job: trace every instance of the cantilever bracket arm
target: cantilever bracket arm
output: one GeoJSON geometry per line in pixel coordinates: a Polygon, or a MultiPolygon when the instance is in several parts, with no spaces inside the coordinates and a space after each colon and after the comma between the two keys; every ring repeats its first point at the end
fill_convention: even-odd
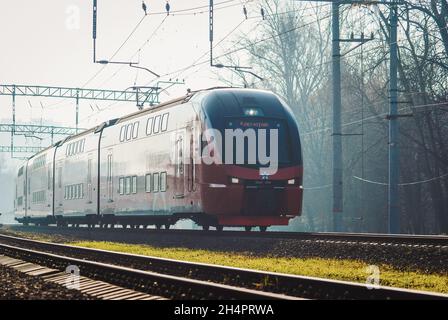
{"type": "Polygon", "coordinates": [[[141,69],[147,71],[152,74],[158,78],[161,76],[147,68],[138,66],[138,62],[133,62],[115,61],[104,60],[100,60],[95,62],[101,64],[107,65],[105,64],[115,64],[128,65],[133,68],[141,69]]]}
{"type": "Polygon", "coordinates": [[[239,71],[244,73],[248,73],[252,75],[262,81],[265,79],[259,76],[255,73],[251,71],[248,70],[252,69],[252,67],[238,66],[234,66],[219,64],[213,64],[210,66],[218,68],[223,68],[234,69],[235,71],[239,71]]]}

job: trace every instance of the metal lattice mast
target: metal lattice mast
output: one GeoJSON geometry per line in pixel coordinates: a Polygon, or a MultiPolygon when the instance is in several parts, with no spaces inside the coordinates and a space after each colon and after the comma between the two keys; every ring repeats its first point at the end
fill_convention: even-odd
{"type": "Polygon", "coordinates": [[[159,93],[162,88],[158,87],[145,87],[138,90],[129,90],[121,91],[115,90],[85,89],[65,87],[33,86],[25,85],[0,85],[0,96],[12,96],[12,124],[0,124],[0,132],[11,132],[11,138],[9,147],[4,146],[0,148],[0,152],[10,152],[12,157],[14,157],[14,152],[36,152],[41,149],[34,149],[30,147],[22,146],[15,146],[14,138],[16,135],[39,134],[50,134],[53,140],[53,135],[71,135],[79,132],[79,103],[81,99],[86,100],[97,100],[108,101],[129,102],[134,103],[141,107],[146,103],[150,105],[154,105],[159,103],[159,93]],[[16,120],[16,98],[19,96],[51,98],[63,98],[74,99],[76,104],[76,109],[75,128],[50,126],[32,125],[17,125],[16,120]]]}

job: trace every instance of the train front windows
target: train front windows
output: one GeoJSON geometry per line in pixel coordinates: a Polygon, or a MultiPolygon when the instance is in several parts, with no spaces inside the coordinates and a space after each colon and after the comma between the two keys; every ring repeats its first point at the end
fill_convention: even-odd
{"type": "Polygon", "coordinates": [[[125,180],[125,194],[129,195],[131,192],[131,177],[126,177],[125,180]]]}
{"type": "Polygon", "coordinates": [[[151,174],[146,174],[145,179],[145,190],[147,193],[151,192],[151,174]]]}
{"type": "Polygon", "coordinates": [[[120,177],[119,180],[119,194],[122,195],[124,194],[124,177],[120,177]]]}
{"type": "Polygon", "coordinates": [[[159,192],[159,173],[154,173],[153,176],[153,187],[152,191],[156,193],[157,192],[159,192]]]}
{"type": "Polygon", "coordinates": [[[132,181],[131,190],[132,194],[136,194],[137,192],[137,176],[132,176],[132,181]]]}
{"type": "Polygon", "coordinates": [[[161,124],[161,131],[164,132],[168,130],[168,123],[169,113],[165,113],[164,115],[163,113],[161,124]]]}
{"type": "Polygon", "coordinates": [[[160,132],[161,116],[159,115],[155,117],[154,122],[153,129],[153,133],[156,134],[160,132]]]}
{"type": "Polygon", "coordinates": [[[132,135],[132,139],[136,139],[138,138],[139,122],[135,122],[133,125],[132,135]]]}
{"type": "Polygon", "coordinates": [[[167,189],[167,174],[166,172],[162,172],[161,174],[160,172],[160,190],[161,192],[165,192],[167,189]]]}
{"type": "Polygon", "coordinates": [[[146,133],[147,135],[151,135],[152,133],[152,131],[154,119],[153,117],[150,117],[147,121],[146,133]]]}
{"type": "Polygon", "coordinates": [[[126,126],[122,126],[120,130],[120,137],[119,135],[120,142],[124,142],[126,138],[126,126]]]}

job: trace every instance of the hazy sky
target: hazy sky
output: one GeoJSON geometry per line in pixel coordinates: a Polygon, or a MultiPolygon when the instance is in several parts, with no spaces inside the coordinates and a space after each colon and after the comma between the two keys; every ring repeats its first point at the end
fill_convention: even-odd
{"type": "MultiPolygon", "coordinates": [[[[117,65],[109,65],[95,77],[91,79],[104,66],[93,63],[92,26],[92,0],[25,0],[21,1],[3,1],[0,13],[0,25],[2,32],[2,49],[0,53],[0,84],[20,84],[114,89],[123,90],[133,85],[156,85],[155,78],[147,72],[117,65]]],[[[165,0],[146,0],[149,15],[142,21],[137,30],[113,59],[121,61],[135,61],[161,75],[167,74],[190,65],[203,55],[202,61],[207,60],[209,47],[208,28],[208,0],[170,0],[172,15],[165,16],[165,0]],[[197,9],[178,12],[190,8],[197,9]]],[[[97,59],[109,59],[120,46],[144,16],[140,0],[98,0],[98,24],[97,59]]],[[[232,40],[253,30],[259,19],[253,17],[259,15],[259,0],[215,0],[215,44],[235,29],[216,49],[214,54],[219,55],[232,49],[232,40]],[[236,28],[244,19],[242,8],[244,2],[251,18],[236,28]]],[[[72,127],[75,123],[75,101],[67,99],[49,99],[18,97],[16,105],[18,123],[57,123],[72,127]]],[[[162,101],[184,94],[187,88],[198,89],[222,84],[217,80],[216,69],[210,69],[208,62],[184,72],[163,76],[160,80],[173,78],[185,79],[186,85],[173,86],[168,93],[161,96],[162,101]]],[[[82,127],[90,127],[98,123],[136,110],[134,104],[88,101],[82,101],[80,105],[80,118],[82,127]],[[106,109],[102,113],[97,109],[106,109]]],[[[0,123],[11,123],[11,97],[0,97],[0,123]]],[[[16,145],[46,145],[49,141],[16,137],[16,145]]],[[[0,133],[0,144],[9,146],[9,134],[0,133]]]]}

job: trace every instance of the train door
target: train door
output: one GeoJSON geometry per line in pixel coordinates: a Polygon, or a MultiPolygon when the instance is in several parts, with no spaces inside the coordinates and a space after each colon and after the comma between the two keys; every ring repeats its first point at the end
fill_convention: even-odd
{"type": "Polygon", "coordinates": [[[175,198],[183,198],[185,193],[185,167],[184,169],[185,164],[184,157],[185,139],[185,135],[183,131],[176,133],[175,146],[175,198]]]}
{"type": "Polygon", "coordinates": [[[60,161],[56,164],[56,175],[57,180],[55,178],[55,182],[57,181],[57,186],[56,184],[55,192],[57,196],[54,198],[56,199],[55,204],[55,212],[57,211],[60,213],[62,213],[63,201],[64,198],[68,198],[68,195],[63,194],[63,185],[62,187],[63,182],[62,171],[63,163],[64,162],[60,161]],[[56,210],[56,208],[59,208],[59,210],[56,210]]]}
{"type": "Polygon", "coordinates": [[[194,136],[194,129],[191,125],[188,129],[187,138],[186,148],[186,152],[188,152],[188,157],[187,159],[188,163],[186,167],[187,167],[187,188],[188,192],[194,192],[195,190],[195,177],[196,173],[194,151],[195,153],[194,136]]]}
{"type": "Polygon", "coordinates": [[[108,150],[107,159],[107,198],[109,203],[112,202],[113,202],[113,155],[112,150],[108,150]]]}
{"type": "Polygon", "coordinates": [[[25,175],[23,179],[23,196],[24,198],[23,203],[24,215],[27,216],[28,210],[27,211],[28,203],[28,188],[27,184],[28,174],[28,162],[25,166],[25,175]]]}
{"type": "Polygon", "coordinates": [[[92,154],[90,154],[89,153],[88,158],[87,167],[88,165],[87,172],[87,203],[90,204],[91,204],[93,199],[92,190],[92,154]]]}
{"type": "Polygon", "coordinates": [[[52,165],[53,166],[52,162],[49,162],[47,170],[47,187],[48,191],[47,196],[47,207],[51,209],[51,210],[49,210],[48,214],[51,214],[52,208],[53,192],[52,194],[53,186],[53,169],[52,165]]]}

